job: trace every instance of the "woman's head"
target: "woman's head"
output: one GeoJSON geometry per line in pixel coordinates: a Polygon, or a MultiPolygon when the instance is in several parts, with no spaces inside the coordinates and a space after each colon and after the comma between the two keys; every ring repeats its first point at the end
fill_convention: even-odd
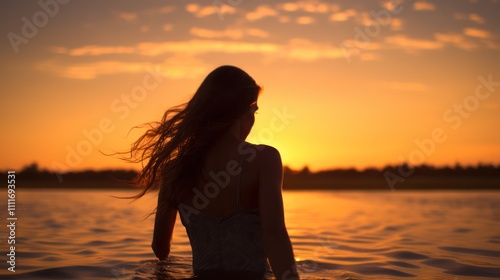
{"type": "Polygon", "coordinates": [[[244,140],[250,131],[254,121],[254,113],[257,108],[257,99],[261,89],[251,77],[245,71],[233,66],[221,66],[212,71],[203,81],[194,95],[188,103],[172,108],[166,111],[161,121],[149,124],[151,128],[132,145],[130,162],[146,162],[142,170],[132,182],[144,189],[135,197],[140,197],[151,190],[162,188],[169,204],[178,203],[185,190],[190,190],[186,183],[194,178],[193,174],[201,174],[202,164],[207,151],[220,137],[230,130],[234,130],[237,137],[244,140]]]}
{"type": "Polygon", "coordinates": [[[232,66],[221,66],[212,71],[204,80],[191,100],[186,107],[189,115],[189,119],[204,129],[199,132],[204,133],[208,129],[214,128],[218,130],[220,128],[227,129],[248,112],[254,104],[256,105],[257,99],[261,88],[256,83],[253,78],[239,68],[232,66]]]}

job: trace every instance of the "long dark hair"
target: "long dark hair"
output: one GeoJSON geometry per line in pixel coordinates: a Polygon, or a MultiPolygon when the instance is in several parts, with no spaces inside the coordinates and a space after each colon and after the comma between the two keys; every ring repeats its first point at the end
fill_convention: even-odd
{"type": "Polygon", "coordinates": [[[233,66],[221,66],[212,71],[204,80],[190,101],[167,110],[160,121],[146,124],[149,129],[133,143],[126,160],[130,162],[142,162],[143,167],[140,173],[129,183],[140,188],[140,192],[130,198],[139,198],[151,191],[160,189],[163,196],[159,201],[156,211],[172,206],[176,207],[191,188],[194,181],[201,174],[205,156],[211,145],[234,124],[237,119],[244,114],[257,99],[261,89],[252,78],[245,71],[233,66]]]}

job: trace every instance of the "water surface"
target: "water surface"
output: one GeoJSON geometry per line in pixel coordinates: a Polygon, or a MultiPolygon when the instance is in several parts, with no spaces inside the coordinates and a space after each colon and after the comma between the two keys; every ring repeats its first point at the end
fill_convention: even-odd
{"type": "MultiPolygon", "coordinates": [[[[446,279],[454,280],[500,279],[500,192],[405,192],[401,191],[357,192],[335,191],[285,191],[284,195],[287,225],[302,278],[309,279],[446,279]]],[[[131,195],[131,191],[110,191],[24,190],[17,193],[16,259],[16,273],[9,272],[4,260],[0,274],[0,279],[183,279],[191,277],[191,249],[183,227],[177,219],[169,261],[163,263],[156,261],[150,247],[154,217],[144,218],[156,205],[156,197],[149,196],[132,203],[109,196],[114,195],[131,195]]],[[[5,199],[0,203],[1,217],[6,224],[7,208],[5,199]]],[[[1,236],[3,251],[7,250],[7,232],[4,228],[1,236]]]]}

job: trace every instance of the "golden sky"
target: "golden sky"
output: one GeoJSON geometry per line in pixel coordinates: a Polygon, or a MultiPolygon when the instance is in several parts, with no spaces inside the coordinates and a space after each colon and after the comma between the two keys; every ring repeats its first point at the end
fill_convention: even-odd
{"type": "Polygon", "coordinates": [[[242,0],[190,1],[149,1],[117,0],[108,1],[58,0],[24,1],[0,1],[2,17],[0,53],[1,63],[1,121],[0,169],[16,169],[35,161],[43,168],[63,170],[95,168],[138,167],[100,154],[126,150],[139,134],[129,128],[142,123],[159,120],[167,108],[187,101],[207,74],[216,67],[226,64],[238,66],[253,76],[264,89],[259,101],[259,113],[248,141],[276,146],[281,152],[284,164],[296,169],[307,165],[313,170],[341,167],[367,168],[401,163],[445,165],[452,164],[500,163],[500,37],[499,1],[256,1],[242,0]]]}

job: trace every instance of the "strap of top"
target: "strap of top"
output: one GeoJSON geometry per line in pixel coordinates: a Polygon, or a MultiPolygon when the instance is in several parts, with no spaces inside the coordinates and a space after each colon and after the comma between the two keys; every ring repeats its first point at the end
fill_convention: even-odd
{"type": "Polygon", "coordinates": [[[238,176],[237,189],[236,187],[237,193],[237,209],[239,210],[241,208],[240,205],[240,192],[241,178],[242,170],[243,172],[242,165],[244,160],[246,156],[245,154],[240,162],[239,166],[240,168],[240,172],[238,176]]]}

